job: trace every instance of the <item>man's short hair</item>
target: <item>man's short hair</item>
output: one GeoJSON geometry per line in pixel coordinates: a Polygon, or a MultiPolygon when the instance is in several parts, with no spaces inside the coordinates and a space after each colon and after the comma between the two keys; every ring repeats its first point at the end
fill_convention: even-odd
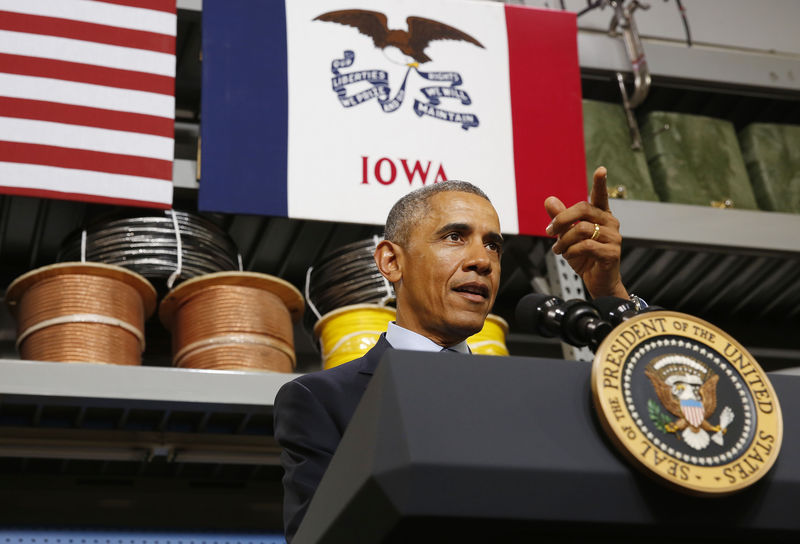
{"type": "Polygon", "coordinates": [[[386,221],[384,237],[385,239],[403,246],[408,242],[412,227],[429,209],[428,201],[433,195],[444,192],[463,192],[477,195],[491,202],[488,196],[478,187],[468,182],[455,180],[449,180],[422,187],[413,191],[404,196],[396,202],[390,211],[386,221]]]}

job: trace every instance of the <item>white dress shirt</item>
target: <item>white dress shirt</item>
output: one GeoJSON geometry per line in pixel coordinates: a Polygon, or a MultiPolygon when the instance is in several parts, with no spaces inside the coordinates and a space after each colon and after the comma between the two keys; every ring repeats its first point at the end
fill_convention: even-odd
{"type": "MultiPolygon", "coordinates": [[[[404,328],[398,325],[394,322],[389,322],[386,334],[386,340],[396,349],[435,352],[442,351],[444,348],[426,337],[417,333],[404,328]]],[[[448,346],[447,349],[466,354],[471,353],[467,345],[466,340],[452,346],[448,346]]]]}

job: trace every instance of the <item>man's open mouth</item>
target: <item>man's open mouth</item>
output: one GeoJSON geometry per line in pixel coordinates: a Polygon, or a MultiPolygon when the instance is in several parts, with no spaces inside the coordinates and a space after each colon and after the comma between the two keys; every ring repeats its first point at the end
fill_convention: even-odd
{"type": "Polygon", "coordinates": [[[478,283],[468,283],[455,287],[453,290],[457,292],[475,295],[485,298],[489,298],[489,289],[486,285],[478,283]]]}

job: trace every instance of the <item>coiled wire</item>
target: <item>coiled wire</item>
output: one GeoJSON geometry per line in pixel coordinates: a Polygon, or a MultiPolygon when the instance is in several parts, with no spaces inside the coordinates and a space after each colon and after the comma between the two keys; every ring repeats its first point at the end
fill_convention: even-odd
{"type": "Polygon", "coordinates": [[[472,353],[478,355],[485,355],[508,356],[509,352],[506,343],[506,338],[509,327],[507,322],[501,317],[495,314],[487,314],[482,330],[467,339],[467,343],[472,353]]]}
{"type": "Polygon", "coordinates": [[[23,360],[70,362],[89,362],[134,365],[141,365],[141,354],[145,347],[144,336],[144,323],[155,308],[155,290],[143,277],[121,268],[93,263],[62,263],[44,267],[27,273],[17,279],[9,286],[6,299],[17,320],[17,347],[23,360]]]}
{"type": "Polygon", "coordinates": [[[62,244],[58,257],[58,261],[79,261],[100,262],[124,267],[140,274],[152,282],[160,293],[164,293],[170,288],[165,282],[178,270],[175,284],[186,279],[213,272],[239,270],[238,251],[234,242],[222,228],[204,217],[186,212],[167,210],[161,215],[137,216],[133,217],[116,214],[100,218],[85,227],[68,235],[62,244]],[[179,264],[178,251],[179,246],[181,259],[179,264]],[[176,223],[179,231],[176,237],[176,223]]]}
{"type": "Polygon", "coordinates": [[[357,304],[343,307],[325,314],[321,320],[317,322],[314,332],[319,341],[322,354],[322,367],[326,369],[334,367],[362,356],[376,344],[381,334],[386,332],[389,322],[394,320],[396,316],[395,308],[368,304],[357,304]]]}
{"type": "Polygon", "coordinates": [[[295,357],[292,320],[300,317],[303,307],[303,299],[299,292],[287,282],[268,275],[249,272],[221,272],[191,279],[172,290],[162,302],[159,313],[162,322],[173,334],[173,365],[178,367],[211,370],[252,370],[282,372],[291,372],[295,365],[295,357]]]}
{"type": "Polygon", "coordinates": [[[306,299],[311,311],[307,313],[306,320],[307,329],[311,330],[321,317],[336,309],[357,304],[375,304],[383,307],[394,300],[394,292],[392,286],[380,273],[373,257],[376,246],[382,240],[379,236],[344,245],[325,255],[306,272],[306,299]]]}

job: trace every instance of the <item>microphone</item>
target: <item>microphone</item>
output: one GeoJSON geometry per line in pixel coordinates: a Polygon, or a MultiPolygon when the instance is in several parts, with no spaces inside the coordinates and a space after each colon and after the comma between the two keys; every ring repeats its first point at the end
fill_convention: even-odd
{"type": "Polygon", "coordinates": [[[599,312],[602,317],[610,322],[615,326],[639,313],[634,302],[630,300],[612,296],[607,296],[594,299],[592,303],[599,312]]]}
{"type": "Polygon", "coordinates": [[[639,311],[635,302],[629,299],[611,296],[597,298],[592,301],[592,305],[599,311],[601,317],[609,322],[614,326],[616,326],[632,317],[641,313],[663,309],[657,306],[647,306],[639,311]]]}
{"type": "Polygon", "coordinates": [[[594,352],[602,341],[611,331],[613,327],[609,322],[601,319],[600,314],[595,307],[583,300],[576,300],[565,301],[555,296],[533,293],[523,297],[517,305],[515,313],[517,322],[523,327],[546,337],[560,336],[563,341],[572,345],[579,347],[587,346],[594,352]]]}

